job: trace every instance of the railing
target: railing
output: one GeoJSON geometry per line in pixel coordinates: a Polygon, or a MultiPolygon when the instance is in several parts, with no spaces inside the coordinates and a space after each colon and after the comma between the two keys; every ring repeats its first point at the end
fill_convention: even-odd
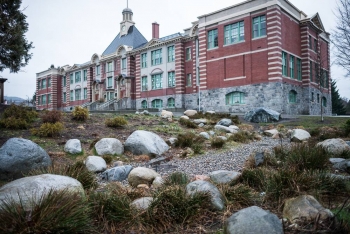
{"type": "Polygon", "coordinates": [[[93,103],[91,102],[87,102],[85,103],[81,105],[79,105],[83,108],[84,108],[91,105],[93,103]]]}
{"type": "Polygon", "coordinates": [[[121,99],[112,99],[98,106],[96,106],[96,110],[106,110],[106,109],[110,110],[114,110],[114,103],[118,102],[121,99]],[[113,106],[111,109],[111,105],[113,104],[113,106]]]}

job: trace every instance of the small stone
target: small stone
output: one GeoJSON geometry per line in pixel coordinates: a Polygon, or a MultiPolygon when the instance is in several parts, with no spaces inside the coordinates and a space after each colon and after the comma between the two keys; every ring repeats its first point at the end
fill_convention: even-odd
{"type": "Polygon", "coordinates": [[[145,184],[140,184],[136,186],[138,187],[136,188],[149,189],[149,186],[145,184]]]}
{"type": "Polygon", "coordinates": [[[205,126],[203,123],[201,123],[197,126],[201,128],[205,126]]]}
{"type": "Polygon", "coordinates": [[[85,129],[83,125],[80,125],[76,128],[79,129],[84,130],[85,129]]]}
{"type": "Polygon", "coordinates": [[[195,175],[193,181],[199,180],[208,181],[210,180],[210,177],[205,175],[195,175]]]}

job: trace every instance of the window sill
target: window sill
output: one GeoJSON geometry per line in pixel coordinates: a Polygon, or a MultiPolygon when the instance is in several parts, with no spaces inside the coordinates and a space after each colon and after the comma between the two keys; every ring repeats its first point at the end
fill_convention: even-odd
{"type": "Polygon", "coordinates": [[[228,106],[236,106],[247,105],[244,103],[236,103],[232,104],[225,104],[228,106]]]}
{"type": "Polygon", "coordinates": [[[216,46],[218,47],[208,48],[207,51],[210,51],[218,49],[220,47],[216,46]]]}
{"type": "Polygon", "coordinates": [[[252,38],[252,40],[256,40],[260,39],[265,38],[268,36],[266,35],[262,36],[260,36],[258,37],[252,38]]]}
{"type": "Polygon", "coordinates": [[[151,89],[151,91],[156,90],[162,90],[164,88],[160,88],[156,89],[151,89]]]}
{"type": "Polygon", "coordinates": [[[187,59],[189,60],[185,60],[185,62],[188,62],[193,60],[191,59],[187,59]]]}
{"type": "Polygon", "coordinates": [[[240,44],[245,42],[245,40],[241,41],[240,41],[233,43],[227,44],[222,47],[225,47],[235,45],[240,44]]]}

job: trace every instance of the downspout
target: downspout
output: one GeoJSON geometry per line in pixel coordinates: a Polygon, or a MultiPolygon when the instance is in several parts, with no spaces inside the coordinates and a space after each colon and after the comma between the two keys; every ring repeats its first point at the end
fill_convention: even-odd
{"type": "Polygon", "coordinates": [[[201,109],[201,104],[200,87],[200,83],[199,74],[200,76],[199,67],[199,41],[197,36],[195,43],[196,41],[196,66],[195,64],[196,68],[196,84],[198,88],[198,110],[200,113],[201,109]]]}

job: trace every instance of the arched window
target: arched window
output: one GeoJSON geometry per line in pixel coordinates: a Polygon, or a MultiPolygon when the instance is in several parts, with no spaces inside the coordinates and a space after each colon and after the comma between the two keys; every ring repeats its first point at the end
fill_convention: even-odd
{"type": "Polygon", "coordinates": [[[152,108],[162,108],[163,106],[163,100],[159,99],[156,99],[151,102],[152,108]]]}
{"type": "Polygon", "coordinates": [[[141,103],[141,108],[143,109],[147,109],[148,108],[148,104],[146,100],[143,100],[141,103]]]}
{"type": "Polygon", "coordinates": [[[297,92],[295,90],[291,90],[289,93],[289,103],[296,103],[297,97],[297,92]]]}
{"type": "Polygon", "coordinates": [[[171,108],[175,108],[175,99],[173,98],[169,98],[168,101],[168,107],[171,108]]]}
{"type": "Polygon", "coordinates": [[[244,96],[245,96],[243,92],[239,92],[235,91],[235,92],[228,93],[226,96],[226,105],[242,104],[246,103],[244,101],[244,96]]]}
{"type": "Polygon", "coordinates": [[[324,97],[322,97],[322,103],[323,107],[327,107],[327,99],[324,97]]]}

